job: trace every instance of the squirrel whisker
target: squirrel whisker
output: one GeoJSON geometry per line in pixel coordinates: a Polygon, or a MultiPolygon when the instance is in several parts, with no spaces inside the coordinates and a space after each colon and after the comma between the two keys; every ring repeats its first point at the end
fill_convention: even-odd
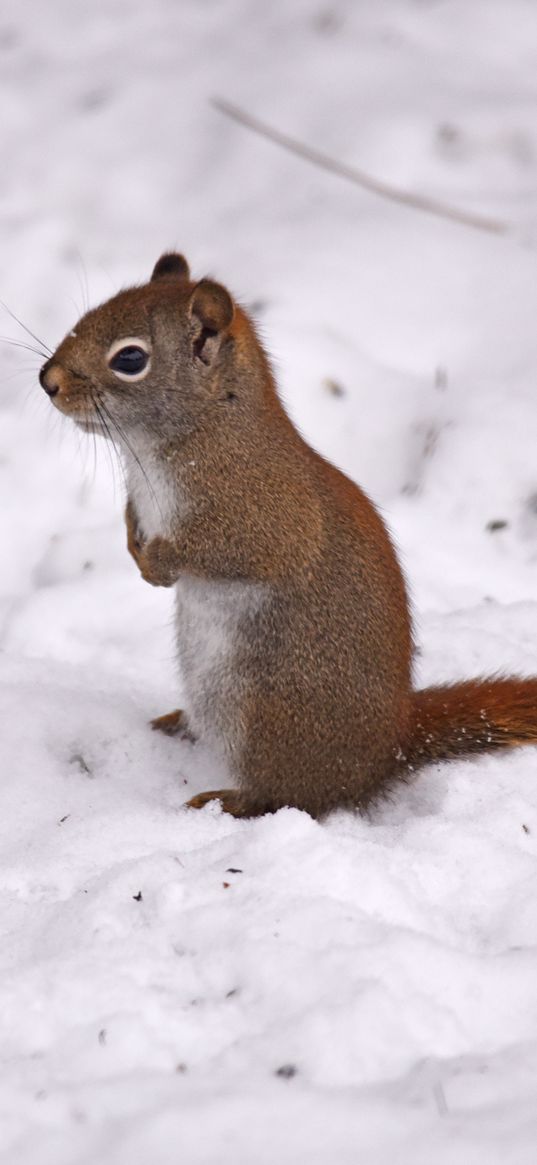
{"type": "Polygon", "coordinates": [[[26,325],[19,319],[3,300],[0,300],[0,305],[21,328],[47,352],[50,357],[54,351],[41,339],[26,325]]]}
{"type": "Polygon", "coordinates": [[[4,336],[0,336],[0,342],[8,344],[15,347],[21,348],[33,353],[41,358],[45,360],[48,359],[48,354],[33,346],[21,341],[16,340],[11,337],[4,336]]]}
{"type": "Polygon", "coordinates": [[[120,442],[123,442],[133,458],[139,469],[145,481],[157,509],[162,518],[162,513],[158,498],[156,494],[152,483],[148,475],[137,454],[122,428],[109,411],[101,398],[100,401],[100,407],[119,437],[120,442]]]}
{"type": "Polygon", "coordinates": [[[96,398],[92,395],[92,401],[101,429],[102,434],[107,440],[107,451],[110,463],[114,485],[116,481],[115,471],[118,466],[120,475],[124,485],[126,485],[125,475],[120,455],[120,452],[118,448],[112,432],[108,424],[103,415],[96,398]],[[116,461],[112,456],[108,443],[110,443],[116,455],[116,461]]]}

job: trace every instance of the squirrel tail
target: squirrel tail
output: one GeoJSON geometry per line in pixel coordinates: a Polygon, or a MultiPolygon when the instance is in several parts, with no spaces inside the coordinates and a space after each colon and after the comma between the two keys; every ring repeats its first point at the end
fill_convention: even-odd
{"type": "Polygon", "coordinates": [[[406,766],[412,770],[426,763],[528,744],[537,744],[537,678],[490,678],[465,681],[452,685],[440,686],[414,692],[409,742],[403,751],[406,766]]]}

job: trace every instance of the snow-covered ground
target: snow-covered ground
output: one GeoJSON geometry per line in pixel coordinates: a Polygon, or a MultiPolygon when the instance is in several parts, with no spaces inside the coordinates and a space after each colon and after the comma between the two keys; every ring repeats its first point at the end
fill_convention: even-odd
{"type": "MultiPolygon", "coordinates": [[[[535,751],[430,769],[364,820],[342,812],[321,825],[293,809],[256,821],[233,821],[212,806],[198,814],[182,810],[184,799],[213,782],[212,760],[191,746],[150,733],[147,720],[181,703],[173,656],[170,597],[143,584],[123,545],[121,481],[102,445],[96,450],[53,413],[37,384],[34,354],[7,345],[0,350],[0,599],[1,729],[0,1160],[8,1165],[392,1165],[533,1165],[537,1159],[537,768],[535,751]]],[[[0,22],[0,296],[52,347],[74,323],[87,297],[93,305],[127,282],[145,279],[162,249],[182,248],[197,274],[213,273],[255,308],[290,409],[309,438],[372,492],[391,524],[409,577],[417,614],[420,683],[500,669],[537,671],[537,5],[531,0],[274,0],[265,6],[244,0],[94,0],[3,0],[0,22]],[[208,104],[212,94],[226,97],[303,139],[392,183],[509,221],[513,230],[501,239],[390,204],[323,173],[228,122],[208,104]]],[[[26,337],[5,312],[0,331],[21,341],[26,337]]]]}

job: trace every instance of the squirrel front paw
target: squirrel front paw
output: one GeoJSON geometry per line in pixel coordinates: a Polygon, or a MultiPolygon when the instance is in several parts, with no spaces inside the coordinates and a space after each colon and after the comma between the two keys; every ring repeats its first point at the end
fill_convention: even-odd
{"type": "Polygon", "coordinates": [[[139,561],[144,545],[144,539],[138,522],[138,518],[132,501],[129,498],[125,512],[125,520],[127,531],[127,548],[137,565],[139,565],[139,561]]]}
{"type": "Polygon", "coordinates": [[[143,578],[152,585],[168,587],[174,585],[180,574],[180,564],[178,555],[173,544],[158,535],[145,544],[141,550],[137,559],[138,565],[143,578]]]}

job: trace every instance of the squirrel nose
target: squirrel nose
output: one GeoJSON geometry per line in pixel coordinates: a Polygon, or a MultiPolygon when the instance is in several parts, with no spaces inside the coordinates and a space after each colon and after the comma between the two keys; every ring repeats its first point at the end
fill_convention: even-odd
{"type": "Polygon", "coordinates": [[[58,365],[54,366],[49,360],[41,369],[39,375],[40,384],[51,398],[57,395],[62,390],[63,374],[61,369],[58,365]]]}

